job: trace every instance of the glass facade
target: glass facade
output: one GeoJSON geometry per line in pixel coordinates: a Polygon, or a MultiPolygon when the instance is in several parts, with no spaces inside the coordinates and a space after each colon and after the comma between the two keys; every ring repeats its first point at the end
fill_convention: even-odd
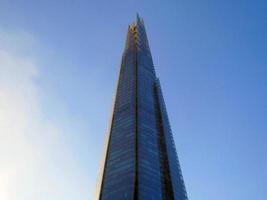
{"type": "Polygon", "coordinates": [[[187,200],[187,196],[175,147],[165,105],[162,94],[159,81],[156,76],[143,21],[137,15],[137,21],[129,26],[125,48],[122,58],[114,104],[110,127],[107,138],[106,149],[96,195],[95,199],[108,200],[121,200],[126,199],[133,200],[137,199],[142,200],[160,200],[164,199],[187,200]]]}

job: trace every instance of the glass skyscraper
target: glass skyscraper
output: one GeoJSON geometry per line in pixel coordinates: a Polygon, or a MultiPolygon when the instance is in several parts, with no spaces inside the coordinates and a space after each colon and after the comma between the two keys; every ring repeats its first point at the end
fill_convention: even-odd
{"type": "Polygon", "coordinates": [[[188,200],[173,138],[161,89],[159,80],[156,76],[143,20],[137,15],[137,20],[133,24],[129,25],[126,43],[122,58],[114,101],[112,116],[107,137],[104,157],[101,168],[95,199],[104,200],[173,200],[188,200]]]}

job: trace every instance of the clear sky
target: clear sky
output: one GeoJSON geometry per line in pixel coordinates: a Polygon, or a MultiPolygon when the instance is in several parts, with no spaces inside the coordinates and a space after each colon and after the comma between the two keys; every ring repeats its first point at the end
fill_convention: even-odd
{"type": "Polygon", "coordinates": [[[127,25],[134,20],[137,12],[144,18],[155,67],[161,82],[189,198],[193,200],[264,200],[267,195],[267,23],[267,4],[265,0],[208,0],[128,1],[93,1],[71,0],[44,1],[0,0],[0,200],[86,200],[91,199],[102,154],[105,134],[109,119],[117,74],[126,37],[127,25]]]}

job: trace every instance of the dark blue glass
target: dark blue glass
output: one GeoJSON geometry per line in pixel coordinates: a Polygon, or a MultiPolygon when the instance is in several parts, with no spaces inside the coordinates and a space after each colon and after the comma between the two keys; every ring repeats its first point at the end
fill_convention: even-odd
{"type": "Polygon", "coordinates": [[[98,193],[96,199],[107,200],[133,200],[137,199],[142,200],[173,200],[187,200],[187,197],[175,146],[159,81],[156,76],[143,20],[137,17],[137,22],[129,26],[126,44],[122,58],[118,84],[110,130],[108,137],[107,151],[105,153],[105,159],[98,193]]]}

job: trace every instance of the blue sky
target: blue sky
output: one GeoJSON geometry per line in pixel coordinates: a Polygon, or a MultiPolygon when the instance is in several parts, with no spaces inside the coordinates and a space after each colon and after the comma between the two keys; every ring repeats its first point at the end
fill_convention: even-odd
{"type": "Polygon", "coordinates": [[[208,199],[226,200],[262,200],[267,194],[267,62],[267,2],[262,0],[251,1],[247,0],[161,1],[70,1],[18,1],[0,0],[0,200],[41,200],[45,199],[58,200],[91,199],[102,154],[105,134],[108,123],[117,74],[126,37],[127,25],[134,20],[137,12],[144,18],[156,71],[160,79],[181,164],[189,199],[200,200],[208,199]]]}

